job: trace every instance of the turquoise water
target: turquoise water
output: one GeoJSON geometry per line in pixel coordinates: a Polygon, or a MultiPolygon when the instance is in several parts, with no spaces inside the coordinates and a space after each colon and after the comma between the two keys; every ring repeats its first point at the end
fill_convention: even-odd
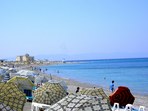
{"type": "Polygon", "coordinates": [[[48,69],[48,73],[51,73],[61,77],[74,79],[83,82],[85,82],[98,85],[98,86],[102,86],[108,89],[110,84],[113,79],[115,81],[115,85],[116,89],[118,86],[126,86],[130,88],[131,92],[137,94],[148,95],[148,58],[139,58],[137,59],[116,59],[96,60],[92,60],[74,61],[70,61],[75,63],[67,64],[59,64],[50,66],[46,66],[42,67],[43,69],[46,68],[48,69]]]}

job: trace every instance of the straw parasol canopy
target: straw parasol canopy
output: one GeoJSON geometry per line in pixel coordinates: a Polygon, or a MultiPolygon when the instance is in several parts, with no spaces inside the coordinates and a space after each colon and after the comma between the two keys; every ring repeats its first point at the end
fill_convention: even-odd
{"type": "Polygon", "coordinates": [[[35,84],[40,84],[48,82],[48,78],[45,76],[44,76],[39,75],[35,77],[35,84]]]}
{"type": "Polygon", "coordinates": [[[105,93],[102,88],[93,88],[95,89],[89,88],[84,88],[86,89],[82,89],[78,94],[90,96],[93,96],[98,97],[104,99],[108,99],[108,97],[105,93]]]}
{"type": "Polygon", "coordinates": [[[51,105],[57,102],[62,99],[62,98],[66,96],[66,92],[63,88],[59,83],[50,83],[48,82],[46,83],[42,86],[36,90],[35,89],[33,102],[41,103],[51,105]]]}
{"type": "Polygon", "coordinates": [[[19,75],[24,77],[28,77],[33,83],[35,80],[35,76],[38,75],[36,72],[28,70],[21,70],[16,73],[19,75]]]}
{"type": "Polygon", "coordinates": [[[38,74],[33,71],[27,70],[21,70],[16,73],[20,74],[22,76],[34,76],[38,74]]]}
{"type": "Polygon", "coordinates": [[[23,93],[18,89],[16,85],[12,84],[4,83],[0,83],[0,111],[23,111],[23,108],[26,101],[26,97],[24,93],[23,93]]]}
{"type": "Polygon", "coordinates": [[[24,89],[32,90],[34,85],[31,80],[26,77],[14,76],[16,77],[14,77],[8,81],[8,83],[12,83],[16,84],[21,91],[24,91],[24,89]]]}
{"type": "Polygon", "coordinates": [[[108,99],[97,99],[97,100],[91,97],[90,97],[83,95],[69,95],[67,96],[55,104],[53,105],[48,109],[45,111],[112,111],[108,99]]]}
{"type": "Polygon", "coordinates": [[[133,96],[128,88],[123,86],[119,86],[117,90],[111,95],[109,97],[111,105],[113,105],[115,103],[119,103],[120,107],[125,106],[128,104],[133,104],[133,103],[135,99],[135,97],[133,96]]]}
{"type": "Polygon", "coordinates": [[[63,87],[66,92],[68,88],[68,87],[65,81],[61,80],[62,81],[54,80],[53,79],[48,81],[50,83],[58,83],[63,87]]]}

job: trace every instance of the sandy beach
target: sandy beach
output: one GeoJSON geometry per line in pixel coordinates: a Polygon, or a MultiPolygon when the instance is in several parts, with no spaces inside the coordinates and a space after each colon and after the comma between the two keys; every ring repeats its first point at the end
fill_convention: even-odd
{"type": "MultiPolygon", "coordinates": [[[[82,88],[91,88],[95,87],[99,88],[102,86],[97,86],[92,84],[84,83],[82,83],[82,82],[70,79],[64,78],[59,77],[55,75],[52,75],[52,79],[54,80],[65,81],[68,87],[68,92],[71,93],[75,93],[77,87],[79,86],[81,91],[82,88]]],[[[134,95],[135,99],[133,106],[134,104],[134,108],[138,109],[141,105],[146,107],[146,111],[148,110],[148,96],[140,95],[134,95]]],[[[25,104],[24,111],[29,111],[31,107],[31,103],[28,102],[25,104]]],[[[108,89],[102,87],[107,95],[109,96],[111,93],[108,89]]],[[[48,78],[50,78],[50,75],[48,75],[50,74],[40,73],[40,75],[43,75],[47,77],[48,78]]]]}
{"type": "MultiPolygon", "coordinates": [[[[52,75],[52,79],[54,80],[61,81],[65,81],[68,87],[68,91],[69,95],[71,93],[75,93],[75,92],[78,86],[79,88],[80,86],[80,90],[84,88],[95,88],[93,87],[99,88],[103,88],[103,89],[108,96],[111,94],[111,93],[108,88],[105,88],[101,86],[87,83],[85,83],[75,80],[68,78],[64,78],[57,76],[53,74],[50,75],[46,73],[44,73],[38,70],[33,70],[37,73],[42,76],[44,76],[49,79],[50,79],[52,75]]],[[[134,105],[133,103],[134,108],[138,109],[140,105],[141,106],[145,106],[146,107],[146,111],[148,111],[148,95],[143,95],[133,94],[135,98],[134,105]]],[[[32,67],[39,67],[43,65],[47,65],[45,64],[32,64],[30,65],[25,65],[19,66],[18,65],[17,70],[25,69],[28,70],[32,70],[32,67]]],[[[26,102],[25,106],[24,107],[23,111],[31,111],[31,102],[26,102]]]]}

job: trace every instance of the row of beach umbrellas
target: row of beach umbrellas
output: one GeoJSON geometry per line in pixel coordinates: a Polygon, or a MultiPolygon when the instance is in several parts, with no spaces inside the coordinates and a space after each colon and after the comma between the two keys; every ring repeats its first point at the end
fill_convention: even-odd
{"type": "Polygon", "coordinates": [[[96,89],[90,88],[86,88],[80,91],[77,95],[75,94],[71,94],[66,96],[66,93],[64,89],[57,83],[52,83],[52,84],[48,82],[43,86],[35,91],[34,95],[34,99],[33,102],[50,105],[51,107],[46,110],[47,111],[58,111],[56,110],[65,111],[104,111],[112,111],[111,106],[115,105],[113,104],[115,103],[119,103],[120,106],[124,107],[128,104],[133,104],[135,98],[134,97],[131,93],[129,89],[126,87],[120,86],[113,94],[108,97],[105,93],[102,88],[94,88],[96,89]]]}
{"type": "Polygon", "coordinates": [[[97,110],[104,111],[111,111],[111,108],[108,97],[107,96],[103,90],[102,88],[90,89],[84,89],[77,94],[78,95],[74,94],[67,95],[65,90],[64,89],[60,84],[61,83],[53,83],[47,82],[41,87],[37,89],[34,93],[34,97],[33,102],[39,103],[42,104],[47,104],[51,106],[47,111],[59,111],[57,110],[64,111],[99,111],[97,110]]]}
{"type": "MultiPolygon", "coordinates": [[[[97,110],[106,111],[111,111],[111,107],[112,103],[118,102],[120,105],[125,105],[129,103],[133,104],[134,98],[130,92],[128,88],[124,87],[118,87],[120,88],[108,98],[108,97],[105,93],[102,88],[89,89],[84,89],[77,94],[78,95],[72,94],[68,95],[66,94],[66,90],[59,84],[61,83],[53,82],[47,82],[42,86],[36,90],[35,89],[33,102],[51,105],[51,107],[46,111],[57,111],[57,108],[61,110],[59,111],[64,111],[68,110],[73,109],[73,111],[99,111],[97,110]],[[123,104],[123,102],[128,102],[125,104],[126,103],[123,104]],[[122,93],[119,92],[121,91],[122,93]]],[[[7,111],[21,111],[26,101],[25,96],[25,94],[20,91],[19,84],[17,83],[16,85],[17,80],[20,79],[21,78],[16,78],[18,79],[14,81],[9,81],[6,83],[1,83],[0,86],[0,109],[4,109],[7,111]]]]}
{"type": "MultiPolygon", "coordinates": [[[[47,82],[41,87],[37,89],[34,93],[34,98],[33,102],[35,102],[45,104],[52,105],[50,110],[57,111],[55,105],[59,105],[58,107],[64,108],[60,111],[65,111],[65,108],[80,109],[80,110],[89,107],[93,109],[93,111],[97,111],[98,108],[103,109],[108,109],[112,108],[110,107],[108,99],[106,99],[106,97],[107,97],[104,92],[102,93],[103,89],[99,90],[96,89],[92,91],[89,88],[89,96],[85,96],[81,94],[77,95],[68,95],[67,97],[66,91],[60,84],[60,83],[47,82]],[[100,102],[96,101],[96,99],[90,97],[97,96],[92,93],[94,93],[101,97],[105,98],[105,99],[100,99],[100,102]],[[100,91],[98,94],[97,91],[100,91]],[[90,95],[93,94],[93,96],[90,95]]],[[[24,93],[19,89],[18,84],[15,84],[16,80],[15,82],[11,81],[6,82],[8,83],[1,83],[0,86],[0,108],[3,111],[22,111],[24,105],[26,101],[26,98],[24,93]]],[[[88,108],[84,110],[85,111],[87,111],[88,108]]],[[[72,111],[76,111],[78,110],[74,110],[72,111]]],[[[18,77],[17,79],[19,79],[18,77]]],[[[87,90],[86,92],[88,92],[87,90]]]]}
{"type": "Polygon", "coordinates": [[[41,84],[49,81],[49,80],[46,76],[40,75],[39,76],[36,72],[28,70],[21,70],[17,72],[13,73],[12,74],[12,68],[4,67],[0,67],[0,81],[7,82],[10,78],[15,76],[26,77],[30,79],[34,84],[41,84]],[[11,70],[9,70],[10,68],[11,70]]]}
{"type": "MultiPolygon", "coordinates": [[[[45,111],[56,111],[60,109],[60,111],[64,111],[73,109],[73,111],[99,111],[97,110],[104,111],[111,111],[111,107],[110,102],[103,90],[95,89],[85,89],[77,95],[74,94],[66,95],[66,92],[60,84],[56,83],[46,83],[45,85],[35,91],[34,96],[35,96],[34,101],[34,102],[51,105],[51,107],[45,111]],[[99,98],[94,98],[97,97],[99,98]]],[[[22,93],[16,85],[12,83],[1,83],[0,86],[0,109],[3,111],[22,111],[24,105],[26,101],[26,98],[24,93],[22,93]]]]}
{"type": "Polygon", "coordinates": [[[46,111],[56,111],[58,110],[63,111],[67,111],[71,109],[73,109],[73,111],[96,111],[100,110],[111,111],[111,105],[113,106],[114,103],[118,103],[121,105],[119,106],[124,106],[127,104],[133,104],[135,98],[127,87],[119,87],[113,94],[108,97],[105,93],[102,88],[90,88],[82,89],[77,95],[73,94],[67,95],[67,86],[64,82],[60,81],[50,80],[50,81],[44,76],[38,76],[32,71],[30,71],[22,70],[17,73],[21,75],[22,76],[16,76],[10,79],[10,76],[6,74],[5,77],[7,83],[0,83],[0,109],[2,109],[2,111],[22,111],[22,109],[26,101],[26,95],[23,93],[24,89],[28,89],[32,90],[34,86],[32,79],[28,78],[31,76],[36,78],[35,83],[35,84],[40,83],[46,83],[34,91],[33,95],[34,97],[33,102],[50,105],[52,106],[46,111]],[[12,102],[15,101],[17,102],[12,102]]]}

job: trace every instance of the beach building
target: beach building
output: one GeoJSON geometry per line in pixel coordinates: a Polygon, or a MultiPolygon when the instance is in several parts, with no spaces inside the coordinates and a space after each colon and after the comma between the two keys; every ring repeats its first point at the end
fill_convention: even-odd
{"type": "Polygon", "coordinates": [[[26,55],[18,56],[16,58],[16,62],[20,62],[29,63],[34,62],[34,56],[30,56],[29,54],[24,54],[26,55]]]}

